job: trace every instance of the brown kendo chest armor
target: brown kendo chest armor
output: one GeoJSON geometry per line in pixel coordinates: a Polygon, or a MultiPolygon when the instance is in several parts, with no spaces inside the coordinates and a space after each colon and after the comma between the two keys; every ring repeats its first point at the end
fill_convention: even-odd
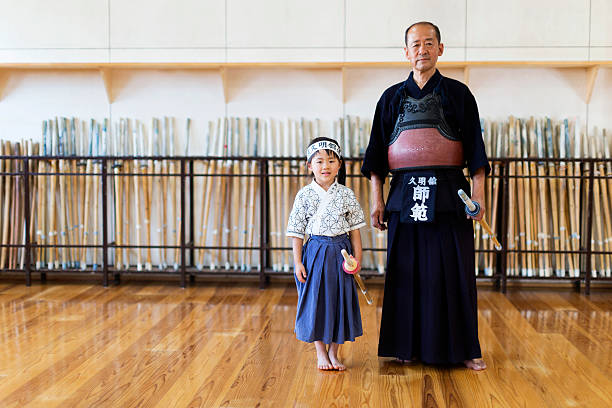
{"type": "Polygon", "coordinates": [[[400,111],[388,147],[388,163],[391,171],[419,167],[435,167],[439,166],[448,167],[464,167],[463,143],[455,136],[445,119],[442,107],[440,95],[435,91],[421,99],[417,99],[407,96],[402,99],[400,111]]]}

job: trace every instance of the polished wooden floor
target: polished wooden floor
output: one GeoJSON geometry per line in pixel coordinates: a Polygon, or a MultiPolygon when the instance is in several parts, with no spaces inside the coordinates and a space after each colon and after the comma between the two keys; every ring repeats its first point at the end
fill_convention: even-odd
{"type": "Polygon", "coordinates": [[[505,295],[482,288],[479,292],[480,339],[489,368],[480,374],[460,367],[402,366],[376,356],[382,288],[371,287],[377,306],[361,305],[365,336],[341,349],[347,372],[319,372],[315,367],[314,346],[296,341],[292,332],[297,299],[294,284],[276,284],[263,291],[251,284],[209,284],[180,289],[172,283],[129,283],[105,289],[97,285],[73,284],[22,285],[0,282],[0,407],[336,407],[612,407],[612,292],[596,293],[588,297],[563,290],[514,291],[505,295]]]}

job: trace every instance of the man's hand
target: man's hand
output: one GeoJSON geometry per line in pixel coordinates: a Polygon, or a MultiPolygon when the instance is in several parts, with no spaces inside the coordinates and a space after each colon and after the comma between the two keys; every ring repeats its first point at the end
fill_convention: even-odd
{"type": "Polygon", "coordinates": [[[301,263],[297,264],[295,264],[294,272],[297,278],[300,282],[304,283],[306,282],[307,274],[304,265],[301,263]]]}
{"type": "Polygon", "coordinates": [[[385,209],[383,201],[377,201],[374,205],[371,214],[371,220],[372,226],[382,231],[386,230],[388,228],[384,222],[384,211],[385,209]]]}
{"type": "Polygon", "coordinates": [[[485,181],[485,172],[483,167],[480,167],[475,173],[472,178],[473,182],[472,193],[472,201],[478,202],[481,208],[479,213],[475,217],[467,216],[468,219],[472,219],[478,221],[484,218],[485,210],[484,189],[485,181]]]}
{"type": "Polygon", "coordinates": [[[372,201],[371,222],[372,226],[382,231],[386,230],[388,228],[384,222],[384,210],[385,208],[383,196],[383,179],[375,173],[371,173],[371,197],[372,201]]]}
{"type": "Polygon", "coordinates": [[[476,198],[472,198],[472,202],[477,202],[480,206],[480,210],[478,214],[475,216],[471,216],[466,214],[466,217],[473,220],[478,221],[482,220],[484,218],[485,210],[484,205],[484,201],[483,199],[479,199],[475,197],[476,198]]]}

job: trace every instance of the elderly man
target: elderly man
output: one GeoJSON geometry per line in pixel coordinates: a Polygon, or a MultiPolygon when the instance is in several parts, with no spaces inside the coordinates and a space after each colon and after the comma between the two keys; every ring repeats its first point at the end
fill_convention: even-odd
{"type": "MultiPolygon", "coordinates": [[[[469,184],[462,172],[466,166],[473,181],[473,200],[484,205],[484,179],[490,170],[483,143],[477,106],[474,98],[465,84],[441,75],[435,66],[444,49],[438,27],[428,21],[410,25],[405,34],[405,53],[412,66],[412,71],[406,81],[392,86],[383,93],[377,104],[369,143],[361,172],[371,180],[372,225],[381,230],[388,230],[387,267],[378,356],[395,357],[401,364],[417,360],[430,364],[450,364],[461,363],[473,370],[485,369],[478,338],[476,283],[474,273],[474,248],[472,218],[465,214],[463,205],[457,194],[459,188],[469,192],[469,184]],[[385,207],[382,187],[389,171],[392,175],[390,190],[385,207]]],[[[483,211],[473,218],[482,219],[483,211]]]]}

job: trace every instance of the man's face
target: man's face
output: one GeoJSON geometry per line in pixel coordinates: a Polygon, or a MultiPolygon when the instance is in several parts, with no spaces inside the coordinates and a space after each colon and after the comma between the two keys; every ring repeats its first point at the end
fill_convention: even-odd
{"type": "Polygon", "coordinates": [[[438,43],[434,28],[426,24],[417,24],[408,31],[407,40],[407,46],[404,48],[407,59],[411,62],[413,69],[424,72],[434,68],[437,62],[438,57],[442,55],[444,47],[442,43],[438,43]]]}

